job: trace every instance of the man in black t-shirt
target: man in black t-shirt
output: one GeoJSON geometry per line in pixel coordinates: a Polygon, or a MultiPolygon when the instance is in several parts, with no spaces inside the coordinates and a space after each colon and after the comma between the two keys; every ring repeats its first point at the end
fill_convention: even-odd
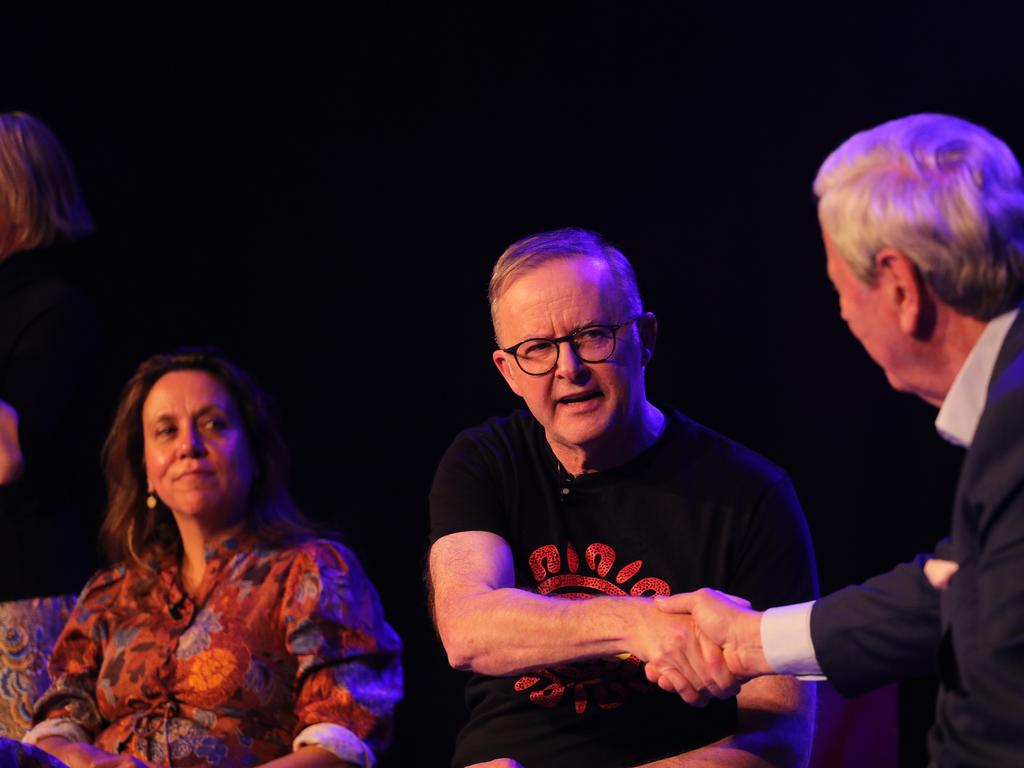
{"type": "Polygon", "coordinates": [[[498,349],[492,355],[497,368],[528,409],[461,433],[440,462],[431,493],[430,579],[436,623],[452,666],[474,672],[466,688],[471,719],[458,738],[452,765],[594,766],[675,765],[713,761],[733,765],[801,765],[809,751],[814,697],[796,680],[766,677],[745,685],[734,698],[707,705],[699,691],[725,692],[732,681],[718,651],[693,632],[689,617],[659,611],[650,598],[711,584],[762,604],[809,599],[816,594],[813,558],[802,514],[786,474],[754,453],[645,398],[644,370],[653,353],[657,328],[654,315],[642,309],[633,271],[625,257],[595,234],[580,230],[562,230],[526,238],[509,247],[496,264],[489,291],[498,349]],[[644,664],[654,669],[673,668],[685,679],[662,690],[645,679],[644,664]],[[699,670],[686,657],[706,659],[699,670]]]}

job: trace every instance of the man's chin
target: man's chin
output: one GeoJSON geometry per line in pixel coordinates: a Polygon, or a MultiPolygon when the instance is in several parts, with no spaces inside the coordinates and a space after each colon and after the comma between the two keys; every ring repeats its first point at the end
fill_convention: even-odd
{"type": "Polygon", "coordinates": [[[606,416],[598,412],[558,414],[549,435],[561,444],[585,449],[601,442],[610,432],[610,426],[606,416]]]}

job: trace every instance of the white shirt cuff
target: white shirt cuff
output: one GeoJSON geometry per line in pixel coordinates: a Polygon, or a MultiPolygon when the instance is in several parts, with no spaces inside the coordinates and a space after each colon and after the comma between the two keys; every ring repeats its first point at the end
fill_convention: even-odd
{"type": "Polygon", "coordinates": [[[357,736],[347,728],[333,723],[318,723],[306,727],[296,737],[292,744],[293,751],[308,746],[315,746],[330,752],[341,761],[355,764],[363,768],[373,768],[376,761],[371,749],[357,736]]]}
{"type": "Polygon", "coordinates": [[[768,609],[763,615],[760,630],[763,651],[768,664],[776,674],[794,675],[806,680],[824,680],[821,668],[816,658],[810,631],[810,617],[814,601],[799,604],[768,609]]]}
{"type": "Polygon", "coordinates": [[[65,718],[54,718],[41,721],[29,730],[21,741],[35,746],[40,740],[55,736],[63,737],[69,741],[90,743],[89,736],[83,728],[72,720],[65,718]]]}

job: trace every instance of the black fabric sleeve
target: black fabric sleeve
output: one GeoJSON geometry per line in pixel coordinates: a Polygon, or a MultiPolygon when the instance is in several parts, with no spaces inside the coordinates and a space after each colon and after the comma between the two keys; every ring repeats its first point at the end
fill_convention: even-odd
{"type": "Polygon", "coordinates": [[[439,538],[453,533],[467,531],[488,531],[508,539],[507,521],[502,514],[503,504],[503,491],[497,457],[484,445],[474,429],[459,434],[445,453],[436,471],[430,495],[430,542],[434,544],[439,538]]]}
{"type": "Polygon", "coordinates": [[[803,602],[818,596],[817,576],[811,539],[801,506],[788,476],[779,471],[779,475],[760,495],[740,539],[735,568],[729,577],[726,591],[749,600],[754,608],[760,610],[775,606],[803,602]]]}

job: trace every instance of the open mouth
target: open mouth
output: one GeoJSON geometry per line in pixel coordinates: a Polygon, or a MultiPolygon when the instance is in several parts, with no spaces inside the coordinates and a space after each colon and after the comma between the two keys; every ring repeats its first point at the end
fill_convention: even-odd
{"type": "Polygon", "coordinates": [[[600,391],[591,391],[567,396],[559,399],[557,403],[565,405],[585,402],[597,398],[601,396],[600,391]]]}

